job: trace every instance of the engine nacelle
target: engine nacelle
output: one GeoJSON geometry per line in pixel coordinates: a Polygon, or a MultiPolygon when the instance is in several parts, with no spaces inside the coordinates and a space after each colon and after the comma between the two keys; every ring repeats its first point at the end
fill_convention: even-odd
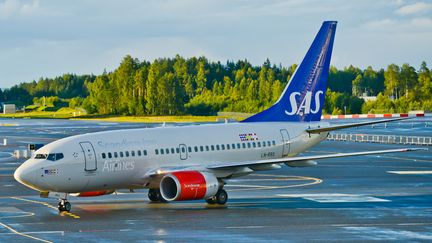
{"type": "Polygon", "coordinates": [[[290,162],[284,163],[287,165],[291,167],[307,167],[316,166],[318,163],[316,161],[312,160],[306,160],[304,161],[300,161],[290,162]]]}
{"type": "Polygon", "coordinates": [[[100,190],[102,191],[98,191],[82,192],[79,193],[75,196],[82,197],[90,197],[106,195],[111,194],[115,191],[113,190],[100,190]]]}
{"type": "Polygon", "coordinates": [[[160,183],[160,191],[163,198],[168,201],[189,200],[195,200],[212,197],[216,194],[219,188],[219,183],[216,177],[212,174],[204,172],[194,171],[181,171],[177,172],[173,172],[168,174],[163,177],[160,183]]]}

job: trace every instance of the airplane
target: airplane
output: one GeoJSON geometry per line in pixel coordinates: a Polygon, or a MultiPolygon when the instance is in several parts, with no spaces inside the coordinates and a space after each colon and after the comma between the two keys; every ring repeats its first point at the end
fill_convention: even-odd
{"type": "Polygon", "coordinates": [[[166,202],[182,200],[204,200],[209,204],[225,205],[228,199],[228,194],[223,188],[229,179],[251,174],[258,171],[278,169],[285,165],[293,167],[317,166],[316,160],[351,156],[413,151],[422,150],[418,148],[406,148],[359,152],[301,156],[299,154],[326,139],[330,131],[346,128],[399,120],[403,118],[334,125],[321,121],[330,63],[337,21],[324,21],[312,44],[278,100],[271,107],[240,122],[231,123],[117,130],[89,133],[67,137],[50,143],[35,151],[35,155],[16,169],[14,177],[19,183],[40,192],[40,196],[58,198],[58,211],[71,211],[71,205],[68,196],[98,196],[112,193],[119,189],[132,189],[143,188],[148,189],[148,196],[151,202],[166,202]]]}

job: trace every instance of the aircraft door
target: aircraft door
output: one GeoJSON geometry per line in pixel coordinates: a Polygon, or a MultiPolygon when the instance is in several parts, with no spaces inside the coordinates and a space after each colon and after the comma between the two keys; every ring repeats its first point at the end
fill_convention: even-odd
{"type": "Polygon", "coordinates": [[[84,154],[85,162],[85,171],[95,171],[97,168],[97,164],[95,151],[91,143],[89,142],[79,142],[80,145],[84,154]]]}
{"type": "Polygon", "coordinates": [[[188,154],[187,147],[185,144],[181,144],[179,145],[180,155],[180,159],[182,160],[186,160],[188,158],[188,154]]]}
{"type": "Polygon", "coordinates": [[[288,131],[285,129],[281,129],[280,131],[282,138],[283,146],[282,157],[284,157],[288,156],[290,149],[290,140],[288,131]]]}

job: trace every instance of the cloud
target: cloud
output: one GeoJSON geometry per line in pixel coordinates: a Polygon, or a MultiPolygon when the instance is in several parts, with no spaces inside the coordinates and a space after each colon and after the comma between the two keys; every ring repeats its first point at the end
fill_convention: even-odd
{"type": "Polygon", "coordinates": [[[432,8],[432,3],[418,2],[413,4],[403,6],[399,8],[395,11],[397,14],[404,15],[410,15],[414,14],[423,13],[430,11],[432,8]]]}
{"type": "Polygon", "coordinates": [[[39,0],[22,1],[20,0],[6,0],[0,3],[0,19],[5,19],[18,15],[29,15],[39,8],[39,0]]]}
{"type": "Polygon", "coordinates": [[[412,25],[420,27],[423,27],[432,28],[432,18],[415,18],[411,20],[412,25]]]}
{"type": "Polygon", "coordinates": [[[366,28],[366,29],[375,30],[380,30],[391,27],[395,26],[397,23],[397,21],[390,19],[383,19],[381,20],[375,20],[367,22],[362,26],[366,28]]]}
{"type": "Polygon", "coordinates": [[[404,4],[405,3],[404,0],[396,0],[392,3],[395,5],[400,6],[404,4]]]}

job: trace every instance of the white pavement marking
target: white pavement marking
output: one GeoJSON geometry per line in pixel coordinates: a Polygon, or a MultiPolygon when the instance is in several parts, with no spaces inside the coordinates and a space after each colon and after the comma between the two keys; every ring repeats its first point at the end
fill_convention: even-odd
{"type": "Polygon", "coordinates": [[[43,242],[48,243],[53,243],[50,241],[46,240],[31,236],[32,235],[28,235],[17,231],[9,226],[5,224],[0,222],[0,226],[1,226],[7,229],[13,233],[17,235],[18,235],[29,238],[34,240],[43,242]]]}
{"type": "Polygon", "coordinates": [[[421,175],[432,174],[432,171],[387,171],[387,173],[399,174],[404,175],[421,175]]]}
{"type": "Polygon", "coordinates": [[[402,241],[402,242],[413,239],[423,240],[428,241],[432,240],[432,233],[428,232],[416,232],[404,230],[397,230],[384,228],[374,227],[342,227],[346,230],[355,233],[359,234],[363,237],[368,240],[394,241],[402,241]]]}
{"type": "MultiPolygon", "coordinates": [[[[276,177],[276,178],[263,179],[259,179],[257,180],[274,181],[306,181],[303,183],[293,184],[289,185],[275,186],[251,185],[249,185],[229,184],[225,186],[232,187],[242,187],[244,188],[238,189],[230,189],[230,191],[241,191],[260,190],[277,189],[297,187],[301,187],[313,185],[322,183],[322,180],[318,178],[298,176],[273,175],[269,174],[254,174],[253,176],[276,177]]],[[[241,179],[237,179],[235,180],[229,180],[228,184],[229,183],[234,181],[237,182],[243,182],[243,180],[241,179]]],[[[245,179],[248,181],[253,181],[253,179],[245,179]]]]}
{"type": "Polygon", "coordinates": [[[256,229],[263,228],[267,228],[270,226],[227,226],[229,227],[225,227],[223,228],[230,229],[256,229]]]}
{"type": "Polygon", "coordinates": [[[330,203],[351,202],[389,202],[390,200],[383,199],[370,196],[353,194],[346,194],[330,193],[328,194],[277,194],[277,196],[286,197],[298,198],[302,198],[322,203],[330,203]]]}

